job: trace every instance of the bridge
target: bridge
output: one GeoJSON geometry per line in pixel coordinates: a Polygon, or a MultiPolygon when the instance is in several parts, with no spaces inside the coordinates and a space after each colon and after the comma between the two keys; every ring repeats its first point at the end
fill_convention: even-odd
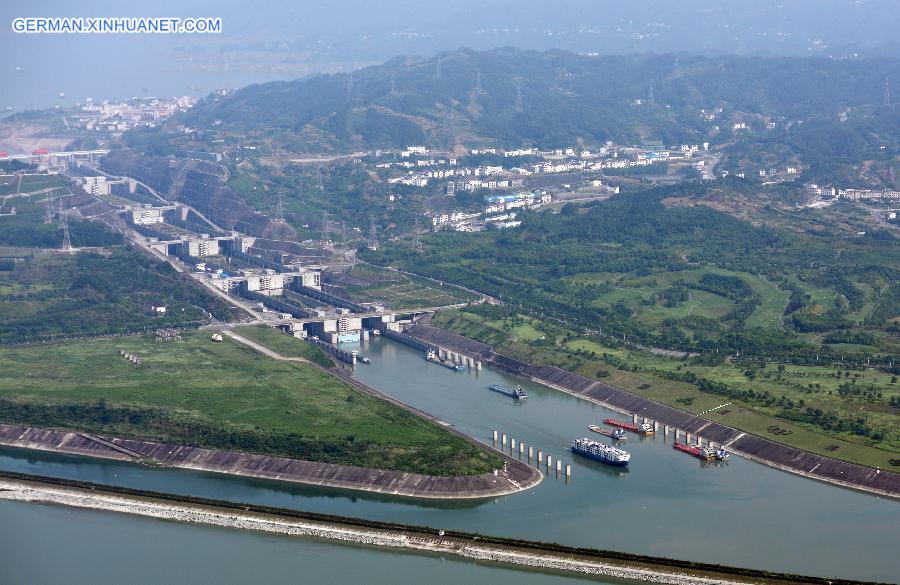
{"type": "Polygon", "coordinates": [[[15,160],[26,161],[34,159],[39,160],[51,157],[60,158],[69,158],[84,157],[91,159],[96,156],[103,156],[111,152],[107,149],[86,150],[74,151],[66,151],[48,152],[41,149],[36,149],[30,154],[10,154],[6,152],[0,152],[0,161],[5,160],[15,160]]]}

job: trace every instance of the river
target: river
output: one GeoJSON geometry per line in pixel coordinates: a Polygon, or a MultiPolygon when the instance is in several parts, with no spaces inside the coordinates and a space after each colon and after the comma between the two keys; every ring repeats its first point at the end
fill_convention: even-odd
{"type": "MultiPolygon", "coordinates": [[[[772,570],[894,582],[899,568],[896,553],[900,506],[894,501],[818,482],[735,457],[724,464],[708,464],[673,450],[662,438],[640,439],[632,435],[624,447],[632,453],[631,469],[622,471],[571,456],[567,449],[573,438],[592,434],[585,427],[608,416],[626,417],[563,393],[491,370],[455,372],[426,362],[420,352],[387,339],[373,338],[359,348],[373,363],[356,367],[356,376],[366,383],[454,425],[458,429],[487,442],[494,428],[573,465],[570,481],[551,473],[539,486],[521,494],[480,502],[421,502],[181,470],[149,468],[132,464],[7,449],[0,450],[0,468],[10,470],[329,513],[471,531],[772,570]],[[521,403],[486,389],[494,382],[506,385],[522,384],[531,396],[521,403]]],[[[184,533],[201,529],[187,526],[184,533]]],[[[318,547],[339,546],[319,543],[318,547]]]]}

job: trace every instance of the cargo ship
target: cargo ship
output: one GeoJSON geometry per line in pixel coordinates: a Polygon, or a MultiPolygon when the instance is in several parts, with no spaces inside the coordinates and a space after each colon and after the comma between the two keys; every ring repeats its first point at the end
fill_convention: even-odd
{"type": "Polygon", "coordinates": [[[587,458],[616,467],[627,467],[630,461],[630,453],[620,449],[583,437],[574,440],[571,448],[572,452],[587,458]]]}
{"type": "Polygon", "coordinates": [[[608,425],[613,426],[639,434],[644,435],[650,435],[654,434],[654,428],[652,424],[645,422],[638,425],[610,418],[606,418],[603,422],[608,425]]]}
{"type": "Polygon", "coordinates": [[[673,446],[675,449],[689,454],[702,460],[708,461],[715,458],[715,454],[712,449],[698,445],[691,445],[684,443],[675,442],[673,446]]]}
{"type": "Polygon", "coordinates": [[[611,438],[615,440],[624,440],[628,437],[626,433],[622,428],[617,428],[611,431],[598,426],[593,424],[588,427],[591,431],[611,438]]]}
{"type": "Polygon", "coordinates": [[[496,384],[492,384],[487,387],[492,391],[500,393],[518,400],[526,399],[528,395],[519,384],[515,389],[508,388],[496,384]]]}
{"type": "Polygon", "coordinates": [[[445,360],[439,357],[436,353],[432,351],[428,351],[425,357],[427,361],[434,363],[455,371],[460,371],[464,369],[464,366],[457,364],[455,364],[449,360],[445,360]]]}

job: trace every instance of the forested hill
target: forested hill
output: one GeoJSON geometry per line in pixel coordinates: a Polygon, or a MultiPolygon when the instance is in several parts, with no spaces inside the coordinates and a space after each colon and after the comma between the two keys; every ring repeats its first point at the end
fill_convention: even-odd
{"type": "Polygon", "coordinates": [[[349,74],[315,76],[307,79],[250,86],[226,96],[212,95],[186,114],[170,122],[170,130],[180,123],[201,131],[201,137],[239,136],[242,140],[275,137],[275,144],[293,152],[347,151],[360,148],[397,147],[418,142],[443,147],[489,143],[504,146],[534,145],[546,148],[611,140],[629,145],[659,139],[666,145],[714,138],[716,125],[727,131],[735,119],[763,125],[769,120],[782,123],[813,118],[835,119],[848,107],[883,106],[886,79],[900,79],[900,60],[836,60],[820,58],[777,58],[681,55],[588,56],[561,51],[541,52],[503,49],[481,52],[462,49],[425,60],[399,58],[349,74]],[[701,110],[712,111],[722,107],[715,120],[703,119],[701,110]]]}

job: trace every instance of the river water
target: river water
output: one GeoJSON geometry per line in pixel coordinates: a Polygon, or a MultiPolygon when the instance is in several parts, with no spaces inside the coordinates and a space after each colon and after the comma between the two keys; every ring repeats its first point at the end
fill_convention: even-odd
{"type": "MultiPolygon", "coordinates": [[[[356,376],[368,384],[448,422],[460,430],[489,443],[494,428],[573,465],[569,481],[552,471],[540,485],[523,493],[487,501],[450,503],[413,501],[182,470],[149,468],[132,464],[6,449],[0,450],[0,468],[150,489],[442,528],[451,528],[717,563],[819,575],[896,582],[900,567],[896,552],[900,534],[900,505],[894,501],[817,482],[734,457],[724,464],[708,464],[673,450],[662,438],[641,439],[632,435],[623,447],[633,453],[630,470],[621,471],[575,457],[567,451],[573,437],[592,435],[585,427],[609,416],[624,416],[563,393],[491,370],[455,372],[425,361],[420,352],[386,339],[374,338],[358,348],[373,364],[356,366],[356,376]],[[522,384],[531,396],[521,403],[486,389],[490,383],[522,384]]],[[[347,555],[345,546],[306,542],[294,545],[307,554],[328,556],[330,548],[360,564],[395,557],[382,551],[347,555]]],[[[195,527],[161,528],[199,539],[228,540],[223,531],[195,527]]],[[[148,523],[111,514],[96,522],[118,522],[139,533],[148,523]]],[[[234,536],[232,542],[279,541],[270,537],[234,536]]],[[[490,567],[460,562],[471,570],[499,571],[490,567]]],[[[435,559],[417,557],[415,562],[427,564],[435,559]]],[[[6,522],[1,522],[0,534],[7,533],[6,522]]],[[[540,579],[560,578],[541,574],[540,579]]]]}
{"type": "MultiPolygon", "coordinates": [[[[171,583],[229,585],[267,584],[275,585],[363,583],[369,585],[420,585],[426,574],[431,585],[489,582],[493,585],[532,585],[582,583],[586,581],[564,575],[523,570],[464,559],[427,554],[390,552],[381,549],[207,526],[196,526],[107,512],[0,501],[0,581],[5,585],[123,585],[158,585],[171,583]]],[[[588,581],[594,583],[613,583],[609,581],[588,581]]]]}

